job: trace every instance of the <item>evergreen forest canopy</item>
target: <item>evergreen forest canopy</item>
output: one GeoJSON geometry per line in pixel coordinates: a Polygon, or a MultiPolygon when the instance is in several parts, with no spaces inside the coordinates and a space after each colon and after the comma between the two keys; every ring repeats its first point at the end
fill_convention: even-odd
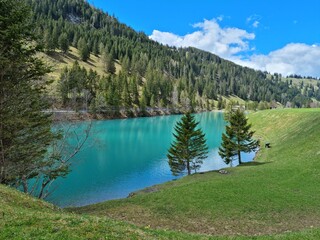
{"type": "Polygon", "coordinates": [[[58,87],[58,93],[53,98],[54,103],[61,107],[84,109],[89,109],[95,112],[110,109],[117,111],[124,109],[130,110],[139,108],[142,112],[149,107],[179,109],[179,111],[224,108],[226,103],[221,96],[237,96],[246,101],[254,101],[252,108],[257,108],[259,102],[264,104],[265,108],[269,108],[271,102],[278,102],[284,105],[295,107],[308,107],[312,101],[320,101],[320,82],[315,86],[310,84],[299,86],[293,85],[291,81],[284,81],[279,73],[274,75],[240,66],[207,52],[193,48],[179,48],[164,46],[150,39],[143,33],[137,32],[106,13],[91,6],[85,0],[26,0],[33,10],[33,24],[48,54],[57,51],[67,54],[70,46],[77,47],[82,61],[89,61],[91,55],[101,56],[103,62],[105,74],[99,75],[93,71],[88,71],[80,67],[77,62],[71,67],[65,68],[60,77],[58,87]],[[120,73],[116,73],[115,63],[121,65],[120,73]]]}
{"type": "Polygon", "coordinates": [[[44,110],[50,107],[46,93],[48,82],[44,76],[51,71],[37,56],[41,49],[33,32],[33,27],[30,21],[30,10],[23,0],[0,0],[0,183],[16,187],[39,198],[44,198],[50,194],[50,186],[57,178],[65,176],[69,173],[70,160],[77,154],[88,137],[89,127],[85,134],[74,135],[75,144],[65,141],[72,130],[71,126],[67,128],[52,127],[53,120],[50,113],[44,110]]]}

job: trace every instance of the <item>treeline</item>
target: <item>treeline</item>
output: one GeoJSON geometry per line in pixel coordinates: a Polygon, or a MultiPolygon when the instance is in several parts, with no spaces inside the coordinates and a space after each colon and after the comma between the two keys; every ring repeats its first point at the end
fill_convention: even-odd
{"type": "Polygon", "coordinates": [[[289,104],[294,107],[307,106],[310,102],[310,94],[282,80],[281,75],[270,75],[266,73],[239,66],[229,61],[224,60],[213,54],[193,48],[179,48],[164,46],[151,40],[143,33],[138,33],[120,22],[115,18],[89,5],[85,0],[27,0],[32,7],[34,13],[33,20],[36,32],[42,36],[43,45],[48,53],[59,49],[66,54],[70,46],[76,47],[80,52],[81,60],[87,61],[92,54],[101,56],[104,66],[105,76],[99,76],[95,73],[88,73],[91,82],[84,84],[81,79],[68,80],[67,75],[71,72],[79,71],[79,75],[84,74],[84,70],[75,64],[71,69],[65,69],[60,80],[60,99],[65,107],[71,107],[70,103],[75,96],[81,102],[89,105],[93,109],[128,107],[135,107],[141,109],[148,107],[171,107],[193,109],[203,109],[222,108],[224,104],[221,97],[235,95],[247,101],[264,102],[276,101],[284,105],[289,104]],[[121,64],[121,73],[116,75],[115,62],[121,64]],[[84,101],[88,92],[90,93],[90,101],[84,101]],[[79,87],[73,84],[78,81],[79,87]]]}
{"type": "Polygon", "coordinates": [[[320,80],[318,78],[310,76],[302,76],[298,74],[291,74],[286,77],[287,78],[292,78],[301,79],[305,79],[320,80]]]}
{"type": "MultiPolygon", "coordinates": [[[[320,81],[317,81],[315,85],[310,83],[306,83],[303,81],[296,85],[298,85],[298,87],[302,93],[302,95],[307,97],[309,99],[310,103],[312,103],[311,99],[314,98],[318,101],[320,101],[320,81]]],[[[293,85],[294,84],[292,79],[286,79],[286,84],[288,84],[291,88],[293,85]]],[[[315,80],[317,79],[312,79],[315,80]]],[[[300,79],[299,77],[298,79],[300,79]]],[[[303,79],[305,79],[304,77],[303,79]]]]}

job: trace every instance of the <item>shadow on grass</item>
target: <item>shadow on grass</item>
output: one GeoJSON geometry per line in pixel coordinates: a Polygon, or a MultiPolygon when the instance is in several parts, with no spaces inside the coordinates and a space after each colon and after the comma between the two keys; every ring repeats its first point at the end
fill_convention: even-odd
{"type": "Polygon", "coordinates": [[[55,60],[61,63],[65,63],[63,64],[67,63],[65,62],[63,56],[59,53],[55,52],[51,51],[53,52],[49,52],[46,54],[55,60]]]}
{"type": "Polygon", "coordinates": [[[67,57],[72,59],[75,60],[79,60],[79,58],[75,55],[69,51],[70,52],[66,53],[66,55],[67,57]]]}
{"type": "Polygon", "coordinates": [[[88,61],[86,61],[87,64],[93,67],[96,67],[94,66],[96,65],[91,62],[94,60],[88,59],[88,61]]]}
{"type": "Polygon", "coordinates": [[[268,164],[273,162],[261,162],[251,161],[253,162],[249,162],[241,163],[243,164],[236,166],[239,167],[254,166],[258,166],[268,164]]]}

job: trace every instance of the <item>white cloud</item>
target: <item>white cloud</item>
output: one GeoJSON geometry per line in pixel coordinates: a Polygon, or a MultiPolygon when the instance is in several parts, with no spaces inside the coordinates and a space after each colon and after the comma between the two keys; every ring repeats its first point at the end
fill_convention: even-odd
{"type": "MultiPolygon", "coordinates": [[[[196,30],[192,33],[181,36],[171,33],[154,30],[150,38],[161,43],[171,46],[182,47],[195,47],[216,54],[221,57],[228,59],[240,65],[274,73],[276,72],[284,75],[297,74],[307,76],[320,77],[320,45],[316,44],[312,45],[308,45],[303,43],[292,43],[288,44],[282,48],[271,52],[265,55],[261,54],[251,54],[256,49],[249,44],[255,39],[255,34],[247,32],[246,30],[231,27],[225,28],[221,27],[215,19],[211,20],[204,20],[203,22],[192,25],[196,30]]],[[[252,21],[253,17],[250,17],[249,21],[252,21]]]]}
{"type": "Polygon", "coordinates": [[[186,47],[191,46],[214,53],[220,56],[225,58],[230,57],[236,54],[249,50],[249,45],[248,40],[252,40],[256,37],[253,33],[249,33],[243,29],[235,28],[221,28],[216,19],[212,20],[204,20],[203,22],[194,24],[193,27],[199,30],[192,33],[181,36],[176,35],[172,33],[157,31],[159,30],[154,30],[150,38],[161,43],[166,44],[171,46],[182,47],[186,47]]]}
{"type": "Polygon", "coordinates": [[[242,59],[238,57],[234,57],[229,59],[241,65],[250,67],[273,73],[277,72],[284,75],[297,74],[304,76],[320,77],[320,45],[309,45],[302,43],[291,43],[280,49],[273,51],[266,55],[253,55],[247,59],[242,59]]]}
{"type": "Polygon", "coordinates": [[[225,16],[221,15],[217,17],[217,20],[221,22],[224,18],[224,17],[225,16]]]}
{"type": "Polygon", "coordinates": [[[258,27],[260,23],[260,20],[263,18],[259,15],[255,14],[250,16],[246,19],[247,23],[248,24],[249,24],[254,28],[258,28],[258,27]]]}
{"type": "Polygon", "coordinates": [[[259,26],[260,22],[256,20],[257,21],[253,21],[255,22],[251,25],[255,28],[257,28],[259,26]]]}

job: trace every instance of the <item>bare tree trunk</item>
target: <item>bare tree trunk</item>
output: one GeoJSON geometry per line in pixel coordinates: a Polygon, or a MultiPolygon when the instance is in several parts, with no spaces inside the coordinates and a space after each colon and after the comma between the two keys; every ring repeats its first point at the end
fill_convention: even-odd
{"type": "Polygon", "coordinates": [[[187,161],[187,165],[188,175],[192,174],[191,173],[190,165],[190,161],[188,159],[187,161]]]}
{"type": "Polygon", "coordinates": [[[37,194],[37,198],[44,199],[50,195],[54,191],[51,189],[49,189],[52,184],[58,177],[66,174],[71,164],[71,160],[82,150],[89,137],[91,130],[92,125],[92,121],[90,121],[87,127],[79,134],[75,125],[71,125],[65,128],[65,133],[63,139],[59,141],[56,145],[52,147],[53,149],[52,155],[57,155],[62,157],[57,159],[55,164],[53,164],[52,172],[59,172],[59,176],[50,177],[50,170],[48,174],[43,173],[43,177],[41,185],[38,193],[37,194]],[[69,145],[68,141],[68,137],[71,137],[75,140],[75,144],[69,145]]]}
{"type": "Polygon", "coordinates": [[[239,165],[242,164],[241,157],[241,152],[242,151],[238,150],[238,155],[239,165]]]}
{"type": "MultiPolygon", "coordinates": [[[[6,174],[5,171],[6,171],[5,166],[5,157],[3,139],[3,122],[1,118],[0,120],[0,183],[4,181],[5,175],[6,174]]],[[[1,89],[0,96],[1,94],[0,101],[0,114],[3,109],[4,100],[5,96],[3,86],[1,89]]],[[[1,82],[3,82],[3,74],[1,74],[1,82]]]]}
{"type": "Polygon", "coordinates": [[[40,192],[38,196],[39,199],[43,198],[44,194],[44,191],[46,187],[50,182],[52,180],[48,180],[43,182],[42,181],[41,188],[40,192]]]}
{"type": "MultiPolygon", "coordinates": [[[[238,148],[237,153],[238,157],[239,165],[242,164],[241,157],[241,152],[238,148]]],[[[239,138],[237,142],[237,143],[239,149],[240,143],[239,138]]]]}
{"type": "MultiPolygon", "coordinates": [[[[5,176],[5,159],[4,150],[3,141],[4,140],[0,139],[0,182],[1,184],[4,180],[5,176]]],[[[2,136],[2,132],[0,128],[0,136],[2,136]]],[[[1,123],[1,127],[2,129],[2,125],[1,123]]]]}
{"type": "Polygon", "coordinates": [[[22,184],[24,193],[28,193],[28,185],[27,181],[26,176],[22,176],[22,184]]]}

